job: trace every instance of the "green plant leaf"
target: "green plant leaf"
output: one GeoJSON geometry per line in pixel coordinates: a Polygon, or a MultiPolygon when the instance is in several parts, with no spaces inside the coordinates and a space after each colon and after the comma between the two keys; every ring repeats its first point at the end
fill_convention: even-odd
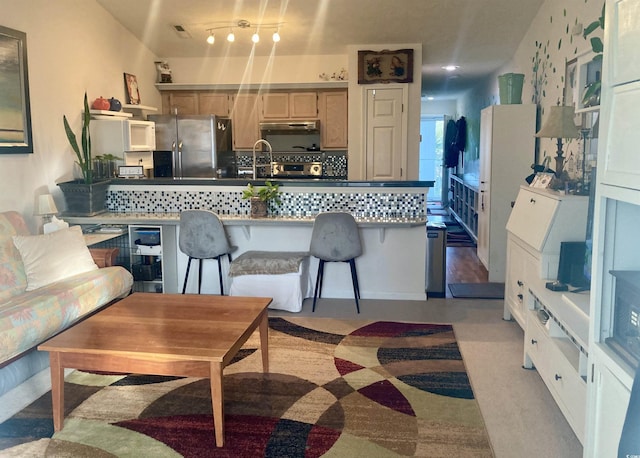
{"type": "Polygon", "coordinates": [[[589,41],[591,41],[592,49],[595,53],[602,53],[603,51],[603,44],[602,40],[598,37],[594,37],[589,41]]]}

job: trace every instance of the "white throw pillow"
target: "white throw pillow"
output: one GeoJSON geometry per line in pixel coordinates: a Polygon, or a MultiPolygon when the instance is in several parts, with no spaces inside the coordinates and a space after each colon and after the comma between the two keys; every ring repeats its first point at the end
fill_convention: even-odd
{"type": "Polygon", "coordinates": [[[21,255],[27,277],[27,291],[34,290],[75,275],[98,269],[84,241],[81,228],[77,225],[66,229],[62,229],[45,235],[29,236],[13,236],[14,244],[21,255]]]}

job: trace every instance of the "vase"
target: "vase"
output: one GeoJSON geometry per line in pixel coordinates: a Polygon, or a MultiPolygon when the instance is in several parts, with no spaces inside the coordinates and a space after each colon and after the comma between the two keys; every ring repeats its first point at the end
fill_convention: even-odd
{"type": "Polygon", "coordinates": [[[81,180],[75,180],[73,181],[60,183],[58,184],[65,198],[66,205],[66,209],[63,213],[63,216],[92,216],[106,212],[106,194],[111,180],[98,181],[88,185],[81,180]]]}
{"type": "Polygon", "coordinates": [[[250,200],[250,215],[252,218],[267,217],[267,202],[263,201],[256,197],[252,197],[250,200]]]}

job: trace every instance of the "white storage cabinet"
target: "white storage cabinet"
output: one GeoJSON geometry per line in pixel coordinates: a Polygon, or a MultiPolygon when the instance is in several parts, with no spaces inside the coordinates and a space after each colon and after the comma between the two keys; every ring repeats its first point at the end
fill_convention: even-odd
{"type": "Polygon", "coordinates": [[[525,183],[525,179],[531,172],[531,165],[534,160],[536,108],[534,104],[492,105],[482,110],[480,132],[480,169],[479,200],[477,210],[478,219],[477,242],[477,255],[488,271],[488,281],[493,282],[505,282],[507,234],[505,228],[514,201],[518,193],[520,185],[525,183]]]}
{"type": "Polygon", "coordinates": [[[557,277],[561,241],[585,241],[588,196],[565,195],[552,191],[521,186],[513,209],[506,225],[507,235],[507,243],[504,318],[508,320],[514,317],[522,328],[526,329],[526,303],[527,285],[530,280],[549,279],[554,281],[557,277]]]}

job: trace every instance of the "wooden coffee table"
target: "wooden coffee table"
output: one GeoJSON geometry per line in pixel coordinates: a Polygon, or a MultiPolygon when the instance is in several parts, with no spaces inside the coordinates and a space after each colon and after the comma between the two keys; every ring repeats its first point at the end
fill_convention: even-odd
{"type": "Polygon", "coordinates": [[[143,293],[134,293],[38,346],[39,350],[50,352],[54,428],[56,432],[62,429],[64,421],[64,368],[101,371],[210,378],[216,445],[221,448],[224,443],[224,422],[222,381],[224,368],[256,329],[259,329],[263,371],[268,372],[268,308],[271,298],[143,293]]]}

